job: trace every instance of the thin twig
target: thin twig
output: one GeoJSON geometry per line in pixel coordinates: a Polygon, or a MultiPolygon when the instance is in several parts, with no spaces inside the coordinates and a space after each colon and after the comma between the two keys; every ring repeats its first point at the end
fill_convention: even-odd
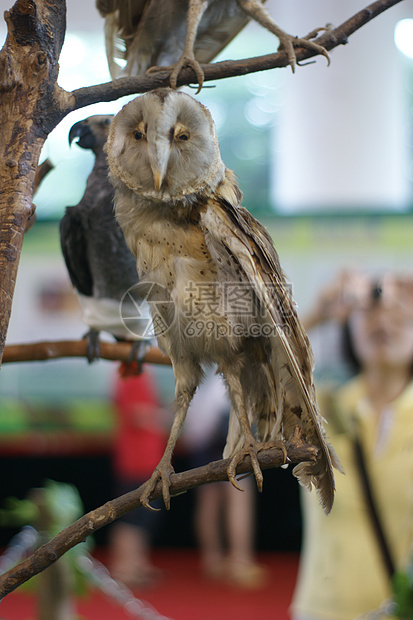
{"type": "MultiPolygon", "coordinates": [[[[39,573],[55,562],[65,553],[97,530],[111,523],[126,513],[141,506],[140,500],[143,490],[143,486],[136,490],[117,498],[90,512],[62,531],[57,536],[41,547],[20,564],[0,576],[0,599],[5,596],[35,575],[39,573]]],[[[192,488],[208,483],[227,480],[227,469],[231,460],[227,459],[213,462],[198,468],[171,476],[171,496],[180,494],[192,488]]],[[[317,449],[304,443],[297,432],[292,440],[286,443],[287,454],[292,464],[304,461],[314,461],[317,457],[317,449]]],[[[261,468],[266,469],[282,465],[284,461],[283,451],[277,447],[260,451],[258,457],[261,468]]],[[[251,469],[250,457],[246,456],[237,469],[238,474],[249,473],[251,469]]],[[[160,481],[151,496],[151,501],[162,497],[162,486],[160,481]]]]}

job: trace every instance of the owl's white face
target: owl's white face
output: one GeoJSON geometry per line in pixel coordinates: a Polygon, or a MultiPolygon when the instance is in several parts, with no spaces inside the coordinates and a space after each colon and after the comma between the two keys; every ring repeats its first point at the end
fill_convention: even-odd
{"type": "Polygon", "coordinates": [[[151,92],[137,98],[125,106],[118,114],[112,124],[107,147],[109,165],[116,181],[120,181],[136,192],[148,198],[164,201],[181,200],[188,196],[214,190],[223,177],[225,168],[220,157],[219,147],[214,124],[208,110],[200,103],[188,95],[168,88],[163,88],[151,92]]]}

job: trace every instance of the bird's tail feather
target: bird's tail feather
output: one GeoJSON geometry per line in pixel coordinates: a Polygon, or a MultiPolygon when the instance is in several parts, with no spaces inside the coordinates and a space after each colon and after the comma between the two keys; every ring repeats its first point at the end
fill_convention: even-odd
{"type": "Polygon", "coordinates": [[[105,28],[104,26],[105,38],[106,52],[109,70],[112,79],[119,78],[122,71],[121,66],[114,60],[117,58],[124,58],[124,53],[121,48],[121,40],[118,36],[118,15],[116,11],[107,15],[105,19],[105,28]]]}

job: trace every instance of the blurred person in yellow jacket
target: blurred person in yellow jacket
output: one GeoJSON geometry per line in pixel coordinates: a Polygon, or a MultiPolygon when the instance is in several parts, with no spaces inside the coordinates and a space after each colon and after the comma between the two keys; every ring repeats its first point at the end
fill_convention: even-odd
{"type": "Polygon", "coordinates": [[[396,570],[405,570],[411,559],[413,531],[413,278],[388,276],[377,282],[361,274],[342,274],[320,296],[314,310],[304,322],[308,330],[324,321],[334,319],[342,322],[345,347],[358,372],[355,377],[334,391],[319,392],[320,409],[328,422],[327,432],[340,458],[346,475],[336,475],[336,499],[329,517],[320,510],[314,494],[302,493],[304,538],[297,583],[291,608],[293,620],[351,620],[370,617],[369,612],[379,608],[392,594],[390,571],[373,519],[361,470],[365,468],[370,490],[388,551],[396,570]]]}

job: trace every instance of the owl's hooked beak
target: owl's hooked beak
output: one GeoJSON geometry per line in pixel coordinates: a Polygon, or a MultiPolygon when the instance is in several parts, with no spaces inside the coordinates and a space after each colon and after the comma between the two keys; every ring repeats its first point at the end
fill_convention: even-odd
{"type": "Polygon", "coordinates": [[[154,186],[155,190],[159,192],[165,179],[169,156],[169,143],[164,144],[158,142],[158,144],[149,144],[148,155],[149,153],[149,160],[153,176],[154,186]]]}
{"type": "Polygon", "coordinates": [[[154,186],[156,191],[159,191],[162,185],[163,179],[161,172],[157,169],[154,170],[152,167],[154,182],[154,186]]]}

